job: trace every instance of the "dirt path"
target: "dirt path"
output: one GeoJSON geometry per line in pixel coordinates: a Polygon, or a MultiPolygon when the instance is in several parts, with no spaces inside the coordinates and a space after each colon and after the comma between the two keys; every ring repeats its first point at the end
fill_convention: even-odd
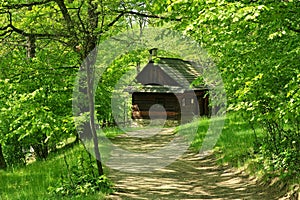
{"type": "MultiPolygon", "coordinates": [[[[229,199],[247,199],[256,200],[267,199],[265,200],[277,199],[276,194],[257,184],[242,172],[238,172],[228,167],[221,167],[217,165],[214,156],[210,155],[204,158],[200,158],[198,154],[188,151],[173,163],[162,169],[149,173],[128,173],[111,169],[109,177],[114,181],[117,191],[106,199],[180,199],[214,199],[218,200],[229,199]]],[[[114,143],[133,151],[136,150],[146,151],[160,147],[173,138],[172,129],[164,129],[162,132],[150,138],[138,138],[127,135],[120,136],[114,139],[114,143]]],[[[149,133],[149,130],[145,130],[145,134],[149,133]]]]}

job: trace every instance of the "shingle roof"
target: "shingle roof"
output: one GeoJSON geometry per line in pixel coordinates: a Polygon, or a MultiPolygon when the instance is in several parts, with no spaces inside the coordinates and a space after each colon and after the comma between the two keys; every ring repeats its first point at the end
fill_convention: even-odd
{"type": "Polygon", "coordinates": [[[159,58],[159,59],[155,65],[159,67],[175,81],[180,85],[185,88],[189,88],[193,81],[196,79],[201,76],[200,69],[191,62],[189,61],[185,61],[181,59],[173,58],[159,58]]]}
{"type": "Polygon", "coordinates": [[[176,58],[168,58],[158,57],[153,61],[149,62],[136,77],[136,81],[137,85],[127,87],[127,91],[132,93],[135,92],[173,93],[183,93],[190,90],[207,90],[208,88],[203,85],[193,86],[192,84],[194,80],[201,76],[201,69],[191,62],[176,58]]]}

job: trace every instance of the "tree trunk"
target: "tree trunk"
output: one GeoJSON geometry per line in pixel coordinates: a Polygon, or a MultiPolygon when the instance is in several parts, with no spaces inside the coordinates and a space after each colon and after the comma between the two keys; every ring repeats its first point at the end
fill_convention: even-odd
{"type": "Polygon", "coordinates": [[[6,161],[5,161],[2,149],[2,145],[0,143],[0,169],[5,169],[7,166],[6,161]]]}
{"type": "MultiPolygon", "coordinates": [[[[93,138],[94,152],[96,158],[96,162],[98,171],[98,175],[100,176],[104,174],[101,159],[101,155],[99,149],[99,144],[96,129],[95,119],[96,121],[95,112],[95,108],[94,81],[94,64],[96,59],[97,53],[96,49],[94,49],[90,52],[90,53],[88,57],[86,58],[86,62],[84,63],[87,74],[87,90],[89,106],[89,117],[90,115],[89,121],[90,129],[90,134],[93,138]]],[[[96,44],[94,44],[90,47],[94,47],[96,48],[96,44]]]]}
{"type": "Polygon", "coordinates": [[[42,138],[40,143],[38,144],[33,144],[32,146],[37,159],[40,160],[46,160],[48,156],[49,153],[47,152],[49,151],[48,144],[46,143],[44,143],[44,141],[46,138],[47,137],[46,134],[43,134],[43,138],[42,138]]]}
{"type": "Polygon", "coordinates": [[[25,39],[27,39],[27,50],[26,48],[27,54],[27,58],[34,58],[36,55],[36,40],[35,36],[29,36],[25,39]]]}
{"type": "MultiPolygon", "coordinates": [[[[97,53],[97,42],[99,38],[98,34],[92,35],[88,34],[86,38],[85,48],[83,60],[86,60],[83,64],[85,71],[86,69],[87,94],[89,113],[89,126],[90,124],[89,130],[93,140],[93,144],[94,152],[96,159],[98,174],[100,176],[104,174],[101,159],[101,155],[99,149],[98,137],[97,136],[95,120],[96,120],[95,111],[95,100],[94,87],[95,71],[95,67],[94,65],[96,61],[97,53]]],[[[97,13],[97,5],[90,0],[88,3],[89,7],[88,10],[88,14],[90,19],[89,23],[92,30],[95,31],[98,27],[98,22],[99,16],[97,13]]]]}

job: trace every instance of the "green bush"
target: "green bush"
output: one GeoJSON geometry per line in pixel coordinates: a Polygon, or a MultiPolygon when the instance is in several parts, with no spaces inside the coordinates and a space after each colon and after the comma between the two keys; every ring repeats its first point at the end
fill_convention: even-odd
{"type": "Polygon", "coordinates": [[[106,176],[103,175],[99,177],[95,177],[90,175],[84,175],[82,174],[78,176],[77,174],[73,174],[71,179],[67,179],[61,178],[59,183],[54,187],[50,187],[49,190],[50,193],[53,194],[60,196],[81,196],[90,194],[98,192],[106,193],[108,194],[112,192],[112,185],[111,183],[106,176]]]}
{"type": "Polygon", "coordinates": [[[26,152],[23,151],[27,148],[28,150],[29,148],[14,138],[10,139],[10,141],[9,139],[3,147],[3,151],[4,155],[7,165],[11,167],[14,166],[25,165],[26,163],[25,156],[26,152]]]}
{"type": "Polygon", "coordinates": [[[86,157],[80,156],[77,163],[70,167],[67,162],[65,157],[65,162],[67,166],[67,174],[61,176],[57,184],[48,188],[49,193],[53,195],[62,196],[75,196],[77,197],[92,194],[99,192],[106,194],[113,193],[113,188],[112,190],[113,185],[111,181],[104,175],[100,176],[96,173],[96,168],[93,166],[91,158],[87,159],[86,157]]]}

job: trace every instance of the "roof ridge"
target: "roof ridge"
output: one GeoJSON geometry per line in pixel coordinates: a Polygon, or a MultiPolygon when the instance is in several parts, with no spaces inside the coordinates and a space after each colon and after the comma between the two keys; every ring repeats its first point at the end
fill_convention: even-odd
{"type": "Polygon", "coordinates": [[[158,57],[161,61],[161,59],[164,60],[175,60],[189,63],[190,65],[192,62],[193,61],[184,60],[180,58],[175,58],[163,57],[159,57],[158,55],[157,59],[158,57]]]}

